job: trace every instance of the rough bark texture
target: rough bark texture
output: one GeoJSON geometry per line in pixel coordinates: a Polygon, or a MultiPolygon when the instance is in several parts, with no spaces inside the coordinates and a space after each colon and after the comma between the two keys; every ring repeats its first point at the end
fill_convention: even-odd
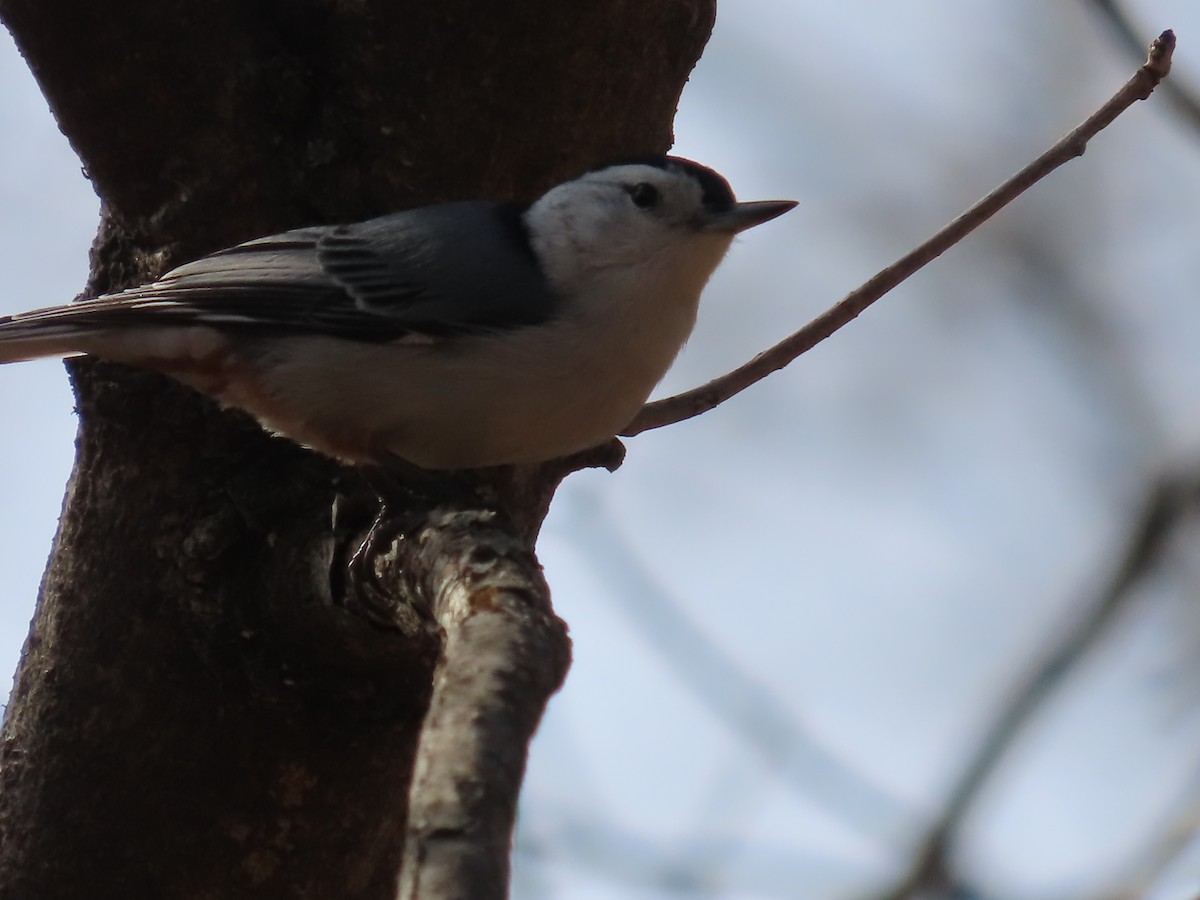
{"type": "Polygon", "coordinates": [[[420,550],[408,553],[402,569],[428,603],[445,636],[443,655],[437,669],[431,706],[422,732],[414,772],[404,861],[397,900],[431,897],[493,900],[503,897],[509,878],[511,836],[528,744],[549,696],[560,686],[570,660],[565,626],[553,613],[544,579],[529,574],[536,569],[529,547],[502,517],[486,511],[438,511],[409,543],[420,550]]]}
{"type": "MultiPolygon", "coordinates": [[[[333,497],[353,477],[163,379],[98,362],[73,366],[81,420],[76,471],[0,743],[0,898],[379,898],[393,896],[407,827],[406,798],[441,638],[419,621],[382,631],[339,601],[340,547],[330,523],[333,497]]],[[[712,26],[713,0],[529,0],[520,4],[362,0],[171,0],[106,5],[70,0],[0,0],[0,10],[105,204],[93,257],[92,292],[122,287],[218,246],[300,224],[352,219],[421,203],[468,196],[526,197],[598,160],[667,147],[677,95],[712,26]]],[[[540,510],[516,510],[521,532],[534,532],[540,510]]],[[[526,477],[516,496],[545,499],[526,477]]]]}

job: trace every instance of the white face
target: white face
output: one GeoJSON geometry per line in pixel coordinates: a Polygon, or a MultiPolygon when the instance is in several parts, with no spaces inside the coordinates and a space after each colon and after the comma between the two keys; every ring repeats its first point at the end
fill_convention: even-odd
{"type": "MultiPolygon", "coordinates": [[[[592,283],[639,282],[660,292],[669,284],[678,290],[697,294],[727,251],[733,234],[703,228],[712,211],[705,203],[705,186],[686,169],[662,168],[645,163],[607,167],[553,188],[532,206],[526,216],[535,250],[550,282],[568,297],[592,283]]],[[[709,186],[710,195],[714,187],[729,192],[723,181],[709,186]]]]}

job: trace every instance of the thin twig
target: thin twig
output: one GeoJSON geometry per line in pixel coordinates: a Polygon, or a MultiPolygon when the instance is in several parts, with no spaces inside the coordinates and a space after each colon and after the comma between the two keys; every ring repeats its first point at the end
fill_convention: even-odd
{"type": "MultiPolygon", "coordinates": [[[[1142,53],[1143,45],[1138,29],[1122,5],[1116,0],[1091,0],[1091,5],[1114,30],[1121,43],[1135,60],[1142,53]]],[[[1163,93],[1166,99],[1175,106],[1178,113],[1193,129],[1200,129],[1200,100],[1187,86],[1176,79],[1172,79],[1163,85],[1163,93]]]]}
{"type": "Polygon", "coordinates": [[[950,867],[948,857],[949,844],[991,774],[1036,713],[1061,684],[1067,674],[1098,641],[1135,594],[1133,589],[1150,573],[1181,522],[1200,506],[1200,470],[1159,478],[1148,493],[1118,565],[1101,594],[1030,673],[980,741],[979,748],[957,780],[938,822],[930,829],[914,859],[914,863],[900,885],[886,896],[890,900],[919,896],[921,890],[947,883],[950,867]]]}
{"type": "Polygon", "coordinates": [[[411,586],[409,594],[427,598],[443,635],[443,651],[435,675],[432,698],[419,741],[410,796],[409,819],[397,899],[446,898],[498,900],[507,897],[512,834],[528,745],[548,700],[561,684],[569,665],[570,646],[565,624],[553,614],[545,581],[528,545],[490,511],[435,511],[426,527],[400,541],[396,567],[411,586]]]}
{"type": "Polygon", "coordinates": [[[1132,104],[1147,97],[1169,72],[1175,43],[1174,33],[1167,29],[1151,45],[1147,61],[1113,97],[1083,123],[1060,140],[1053,147],[944,228],[938,234],[878,274],[795,333],[737,369],[698,388],[646,405],[621,436],[631,436],[700,415],[782,368],[854,319],[873,303],[957,243],[1025,191],[1059,167],[1084,153],[1088,142],[1132,104]]]}

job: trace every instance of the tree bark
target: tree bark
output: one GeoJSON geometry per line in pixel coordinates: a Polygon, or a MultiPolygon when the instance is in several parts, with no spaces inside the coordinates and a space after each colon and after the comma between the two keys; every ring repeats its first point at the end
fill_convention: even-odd
{"type": "MultiPolygon", "coordinates": [[[[381,898],[394,896],[407,832],[430,837],[408,818],[408,790],[444,637],[432,622],[463,622],[420,594],[467,583],[472,561],[452,540],[436,585],[408,583],[384,628],[343,590],[343,541],[330,516],[335,497],[357,491],[357,477],[158,376],[85,360],[71,365],[80,417],[76,467],[0,742],[0,898],[381,898]]],[[[201,253],[273,231],[463,197],[526,198],[598,161],[667,148],[678,94],[711,29],[714,0],[529,0],[519,3],[304,0],[162,0],[113,5],[68,0],[0,0],[0,11],[104,203],[88,289],[92,294],[140,282],[201,253]]],[[[560,469],[496,481],[510,505],[507,532],[528,547],[560,469]]],[[[537,690],[548,695],[565,669],[565,656],[548,662],[537,690]]],[[[541,606],[535,559],[516,556],[541,606]]],[[[511,733],[519,763],[536,718],[511,733]]],[[[443,661],[439,684],[465,673],[447,672],[443,661]]]]}

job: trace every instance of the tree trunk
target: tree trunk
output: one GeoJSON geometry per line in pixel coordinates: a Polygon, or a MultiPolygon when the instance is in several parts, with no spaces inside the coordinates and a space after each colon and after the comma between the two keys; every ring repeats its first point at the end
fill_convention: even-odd
{"type": "MultiPolygon", "coordinates": [[[[414,568],[430,577],[399,579],[383,625],[344,583],[345,535],[331,523],[335,496],[359,492],[356,475],[283,441],[163,378],[100,362],[72,363],[80,420],[77,458],[56,543],[5,719],[0,756],[0,898],[379,898],[395,896],[401,860],[417,865],[407,834],[430,838],[431,796],[413,795],[423,821],[407,821],[418,739],[435,749],[444,733],[420,738],[445,634],[454,643],[464,606],[436,600],[472,564],[459,543],[430,541],[425,550],[447,555],[414,568]]],[[[141,282],[206,251],[288,227],[359,218],[425,203],[465,197],[525,198],[595,162],[667,148],[678,94],[711,29],[714,0],[527,0],[519,5],[470,1],[190,0],[100,4],[69,0],[0,0],[0,10],[104,203],[89,287],[92,294],[141,282]]],[[[523,472],[521,492],[500,480],[510,513],[479,526],[529,547],[555,475],[523,472]]],[[[553,621],[533,558],[508,549],[503,558],[526,578],[542,625],[553,621]]],[[[565,642],[534,692],[537,711],[566,668],[565,642]]],[[[525,740],[537,719],[526,710],[510,737],[519,780],[525,740]]],[[[408,872],[406,896],[454,896],[454,888],[419,884],[408,872]]],[[[439,686],[457,682],[450,652],[438,672],[439,686]]],[[[494,890],[471,897],[503,896],[506,872],[491,871],[494,890]]],[[[526,659],[514,690],[539,679],[526,659]]]]}

